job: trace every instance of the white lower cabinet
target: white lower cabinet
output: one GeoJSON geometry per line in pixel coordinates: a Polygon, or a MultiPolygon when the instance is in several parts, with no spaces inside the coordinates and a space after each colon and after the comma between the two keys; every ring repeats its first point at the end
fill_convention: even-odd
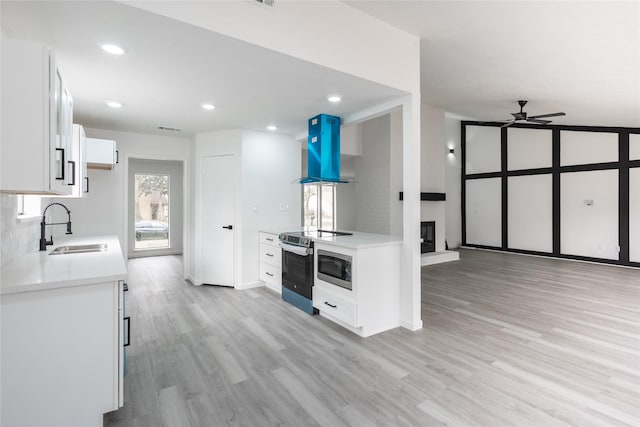
{"type": "Polygon", "coordinates": [[[279,293],[282,293],[282,251],[279,245],[278,235],[264,232],[260,232],[260,278],[265,284],[269,288],[279,293]]]}
{"type": "Polygon", "coordinates": [[[399,321],[399,264],[400,246],[395,244],[356,248],[349,248],[316,241],[314,249],[314,273],[313,306],[319,310],[320,315],[333,321],[361,336],[366,337],[400,326],[399,321]],[[330,283],[318,277],[318,254],[319,250],[350,256],[352,260],[351,283],[351,290],[330,283]]]}
{"type": "Polygon", "coordinates": [[[4,426],[103,426],[103,413],[115,410],[122,406],[123,354],[122,282],[107,282],[78,286],[3,295],[1,303],[1,398],[2,410],[0,424],[4,426]]]}
{"type": "Polygon", "coordinates": [[[321,311],[353,327],[357,327],[361,326],[357,315],[358,301],[350,296],[346,297],[337,295],[337,292],[332,292],[321,285],[322,286],[315,286],[313,292],[313,297],[314,307],[318,308],[321,311]]]}

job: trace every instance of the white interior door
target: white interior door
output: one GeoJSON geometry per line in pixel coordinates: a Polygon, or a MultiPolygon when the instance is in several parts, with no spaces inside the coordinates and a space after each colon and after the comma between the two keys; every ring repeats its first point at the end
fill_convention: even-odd
{"type": "Polygon", "coordinates": [[[202,181],[200,198],[201,202],[200,221],[201,226],[200,241],[200,279],[201,283],[228,286],[234,286],[235,258],[235,211],[236,171],[235,156],[231,155],[211,156],[202,158],[202,181]]]}

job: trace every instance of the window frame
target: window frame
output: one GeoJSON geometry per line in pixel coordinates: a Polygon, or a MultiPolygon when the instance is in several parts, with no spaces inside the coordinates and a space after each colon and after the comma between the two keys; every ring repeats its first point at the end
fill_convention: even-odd
{"type": "Polygon", "coordinates": [[[337,198],[336,183],[318,182],[314,183],[308,183],[302,184],[301,188],[302,198],[301,196],[302,208],[301,213],[302,215],[301,222],[304,227],[314,227],[320,229],[329,229],[333,230],[337,229],[337,208],[336,204],[337,198]],[[316,215],[315,222],[316,222],[315,226],[311,224],[307,225],[305,222],[306,214],[305,189],[312,186],[316,187],[316,204],[315,209],[316,215]],[[331,204],[331,221],[333,225],[332,227],[323,227],[323,189],[325,188],[331,188],[331,195],[332,199],[331,204]]]}

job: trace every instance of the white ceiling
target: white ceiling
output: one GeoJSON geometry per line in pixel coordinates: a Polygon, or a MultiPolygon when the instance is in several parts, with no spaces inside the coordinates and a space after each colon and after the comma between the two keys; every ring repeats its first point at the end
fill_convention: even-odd
{"type": "Polygon", "coordinates": [[[176,136],[185,136],[206,131],[241,128],[264,131],[267,125],[276,123],[281,133],[296,134],[306,130],[308,118],[320,113],[343,116],[403,95],[401,91],[358,78],[119,3],[83,1],[75,2],[11,2],[2,0],[1,5],[2,28],[9,37],[39,41],[50,45],[54,50],[74,100],[74,121],[87,127],[176,136]],[[124,46],[128,53],[118,57],[103,52],[98,44],[111,42],[124,46]],[[125,105],[117,110],[106,107],[105,100],[117,100],[125,105]],[[342,95],[343,101],[338,104],[330,104],[326,98],[335,93],[342,95]],[[206,101],[217,105],[214,111],[205,111],[199,106],[206,101]],[[157,130],[159,126],[182,128],[180,133],[157,130]]]}
{"type": "MultiPolygon", "coordinates": [[[[173,136],[233,128],[264,130],[268,124],[277,123],[280,132],[294,134],[306,130],[306,119],[320,112],[342,116],[402,95],[399,91],[115,2],[13,2],[1,1],[2,29],[11,37],[41,41],[54,47],[73,97],[75,121],[90,127],[166,135],[157,126],[178,127],[184,131],[173,136]],[[118,43],[127,48],[127,54],[116,58],[101,51],[97,44],[108,41],[118,43]],[[325,100],[329,93],[343,94],[343,102],[335,106],[325,100]],[[108,109],[105,100],[119,100],[126,106],[119,110],[108,109]],[[202,102],[213,102],[218,108],[209,112],[199,108],[202,102]]],[[[461,116],[481,120],[505,120],[517,109],[517,99],[530,100],[525,110],[532,115],[564,110],[568,116],[554,119],[556,124],[640,127],[640,2],[631,2],[411,1],[357,0],[348,4],[421,38],[422,101],[461,116]]]]}
{"type": "Polygon", "coordinates": [[[346,2],[354,7],[421,38],[421,83],[422,101],[460,115],[481,120],[510,119],[510,112],[518,111],[517,99],[530,100],[525,109],[531,115],[551,112],[564,111],[568,116],[553,119],[555,124],[590,125],[640,127],[640,1],[491,1],[356,1],[346,2]]]}

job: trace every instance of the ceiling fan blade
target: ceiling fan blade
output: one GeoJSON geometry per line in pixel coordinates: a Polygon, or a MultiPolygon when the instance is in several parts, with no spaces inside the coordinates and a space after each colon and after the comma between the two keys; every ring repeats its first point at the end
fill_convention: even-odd
{"type": "Polygon", "coordinates": [[[513,121],[510,121],[502,125],[501,128],[504,128],[510,126],[515,123],[515,120],[511,120],[513,121]]]}
{"type": "Polygon", "coordinates": [[[514,121],[513,119],[509,120],[500,120],[484,121],[476,122],[479,124],[490,124],[501,123],[505,123],[509,122],[510,123],[514,121]]]}
{"type": "Polygon", "coordinates": [[[543,118],[550,117],[563,116],[567,115],[563,112],[559,112],[557,113],[553,113],[538,115],[528,117],[531,119],[543,118]]]}
{"type": "Polygon", "coordinates": [[[549,120],[542,120],[531,118],[530,118],[526,120],[528,121],[526,122],[531,122],[541,124],[547,124],[552,122],[549,120]]]}

